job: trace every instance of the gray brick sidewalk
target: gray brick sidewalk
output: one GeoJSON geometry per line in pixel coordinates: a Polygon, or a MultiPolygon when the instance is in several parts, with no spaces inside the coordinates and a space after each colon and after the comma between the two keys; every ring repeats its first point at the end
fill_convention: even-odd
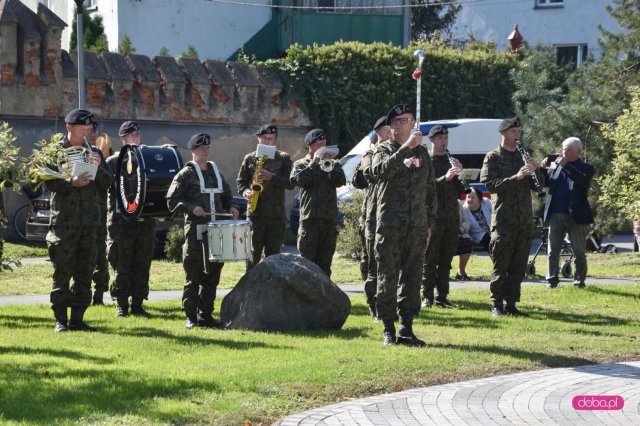
{"type": "Polygon", "coordinates": [[[344,402],[299,413],[288,417],[276,423],[281,426],[324,425],[338,425],[342,426],[363,425],[389,426],[404,425],[625,425],[640,425],[640,362],[621,363],[553,369],[514,374],[424,388],[344,402]],[[572,403],[573,397],[580,395],[618,395],[624,399],[624,408],[620,410],[574,410],[572,403]]]}

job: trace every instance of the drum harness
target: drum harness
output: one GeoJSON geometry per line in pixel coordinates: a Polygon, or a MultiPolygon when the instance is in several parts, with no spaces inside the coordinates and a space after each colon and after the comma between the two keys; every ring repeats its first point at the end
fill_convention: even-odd
{"type": "MultiPolygon", "coordinates": [[[[223,192],[222,179],[216,164],[212,161],[207,162],[213,170],[217,181],[217,187],[210,188],[206,188],[203,175],[199,165],[193,161],[190,161],[185,164],[193,166],[198,176],[200,184],[200,189],[202,194],[208,194],[210,202],[210,210],[212,214],[210,222],[214,222],[216,209],[215,202],[215,194],[223,192]]],[[[207,240],[204,234],[207,234],[207,224],[197,224],[196,227],[197,240],[202,241],[204,268],[204,273],[209,273],[209,269],[208,265],[209,261],[207,240]]]]}

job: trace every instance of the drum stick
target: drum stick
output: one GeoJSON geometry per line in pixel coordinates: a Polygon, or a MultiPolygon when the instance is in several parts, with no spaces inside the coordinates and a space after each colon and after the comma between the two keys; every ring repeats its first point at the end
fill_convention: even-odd
{"type": "Polygon", "coordinates": [[[231,213],[224,213],[206,212],[205,215],[210,216],[214,216],[212,215],[219,216],[231,217],[234,215],[231,213]]]}

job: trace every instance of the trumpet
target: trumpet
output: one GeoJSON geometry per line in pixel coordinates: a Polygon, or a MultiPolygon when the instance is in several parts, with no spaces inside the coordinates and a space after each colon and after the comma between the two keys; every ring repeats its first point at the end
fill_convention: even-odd
{"type": "Polygon", "coordinates": [[[334,166],[334,160],[327,158],[328,159],[323,159],[321,162],[321,170],[325,172],[329,173],[333,170],[334,166]]]}
{"type": "MultiPolygon", "coordinates": [[[[468,195],[471,191],[471,188],[468,182],[464,179],[459,179],[462,184],[464,189],[464,193],[468,195]]],[[[447,157],[451,165],[454,166],[454,163],[453,158],[447,148],[445,148],[445,154],[447,157]]]]}
{"type": "MultiPolygon", "coordinates": [[[[535,186],[535,190],[538,196],[538,197],[542,198],[546,195],[535,172],[534,171],[531,175],[535,186]]],[[[531,158],[522,145],[521,141],[517,140],[516,143],[516,147],[519,153],[520,153],[525,164],[529,164],[529,158],[531,158]]]]}

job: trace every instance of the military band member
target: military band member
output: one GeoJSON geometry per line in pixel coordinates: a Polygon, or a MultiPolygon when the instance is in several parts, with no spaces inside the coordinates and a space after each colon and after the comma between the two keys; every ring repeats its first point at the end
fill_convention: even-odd
{"type": "Polygon", "coordinates": [[[240,212],[232,204],[232,195],[229,187],[213,162],[208,162],[210,154],[210,135],[203,133],[192,135],[186,147],[191,150],[192,161],[176,174],[167,193],[168,209],[172,212],[183,214],[185,219],[185,243],[183,247],[183,266],[186,278],[182,299],[183,308],[186,315],[186,328],[200,327],[211,328],[222,328],[222,323],[213,319],[214,299],[224,263],[210,261],[205,255],[208,243],[199,231],[199,225],[205,225],[211,221],[211,214],[230,212],[236,220],[240,212]],[[215,197],[215,212],[211,211],[210,195],[215,197]],[[205,188],[217,190],[215,194],[203,193],[205,188]],[[200,186],[200,176],[202,176],[204,188],[200,186]]]}
{"type": "MultiPolygon", "coordinates": [[[[108,259],[114,271],[114,278],[111,288],[111,296],[117,303],[116,317],[125,317],[130,313],[136,316],[150,317],[151,316],[143,307],[144,300],[148,299],[149,291],[149,276],[153,256],[156,222],[155,218],[138,218],[130,219],[123,217],[119,211],[116,200],[118,196],[116,186],[112,185],[109,191],[108,239],[108,259]]],[[[126,121],[120,126],[119,133],[123,145],[141,145],[141,135],[138,123],[131,121],[126,121]]],[[[119,152],[107,158],[107,162],[115,175],[118,163],[119,152]]]]}
{"type": "Polygon", "coordinates": [[[337,226],[337,205],[336,188],[346,184],[346,178],[343,170],[339,162],[333,161],[331,171],[323,171],[320,164],[323,159],[319,156],[319,150],[326,145],[326,135],[323,129],[314,129],[307,133],[304,142],[309,154],[294,163],[290,181],[301,188],[300,207],[300,219],[297,246],[301,256],[315,263],[330,277],[332,260],[336,247],[338,231],[337,226]]]}
{"type": "Polygon", "coordinates": [[[364,287],[370,314],[374,321],[378,321],[375,305],[375,297],[377,289],[377,269],[374,251],[376,220],[375,211],[376,207],[375,196],[375,181],[371,171],[372,160],[375,144],[389,139],[391,132],[386,115],[377,120],[374,126],[374,133],[372,137],[372,148],[365,152],[361,160],[356,167],[352,181],[352,185],[356,188],[365,190],[359,225],[359,234],[361,242],[361,273],[365,282],[364,287]]]}
{"type": "Polygon", "coordinates": [[[493,195],[494,199],[491,228],[491,240],[489,246],[493,267],[490,285],[491,299],[493,304],[492,315],[499,316],[506,314],[516,316],[528,316],[523,312],[517,309],[515,304],[520,300],[521,290],[521,283],[524,278],[532,239],[532,205],[531,190],[535,188],[532,176],[538,167],[532,157],[526,165],[515,144],[521,137],[521,123],[517,117],[503,119],[499,127],[501,138],[500,147],[488,153],[485,157],[481,171],[480,179],[493,195]]]}
{"type": "MultiPolygon", "coordinates": [[[[92,277],[94,284],[93,305],[104,305],[103,296],[104,292],[108,291],[110,278],[109,273],[109,267],[106,252],[107,228],[107,194],[105,191],[98,199],[100,211],[100,218],[97,230],[97,251],[96,266],[92,277]]],[[[98,136],[98,124],[94,121],[87,137],[88,143],[92,146],[96,146],[96,140],[98,136]]],[[[104,158],[107,158],[103,153],[104,158]]]]}
{"type": "MultiPolygon", "coordinates": [[[[51,194],[50,206],[51,210],[49,230],[46,238],[50,259],[54,269],[53,276],[53,284],[50,298],[56,322],[54,330],[58,332],[70,330],[89,331],[97,330],[84,322],[84,314],[91,302],[91,281],[96,262],[97,249],[96,244],[97,229],[100,215],[98,198],[104,194],[113,181],[113,176],[98,149],[92,149],[87,158],[89,163],[99,167],[93,181],[88,172],[70,178],[49,180],[46,185],[51,194]],[[68,324],[67,308],[71,307],[71,316],[68,324]],[[73,286],[69,285],[72,276],[74,280],[73,286]]],[[[65,148],[76,146],[88,146],[85,139],[91,129],[93,114],[87,110],[74,109],[65,118],[67,134],[61,144],[65,148]]]]}
{"type": "Polygon", "coordinates": [[[433,146],[432,157],[432,162],[436,180],[437,200],[438,210],[429,246],[426,252],[422,275],[423,307],[430,307],[434,305],[444,308],[454,308],[447,298],[450,288],[449,277],[452,261],[458,247],[459,227],[460,217],[458,199],[460,195],[464,193],[464,187],[458,177],[462,170],[462,165],[457,159],[453,159],[453,166],[444,151],[448,148],[448,128],[443,125],[436,125],[430,129],[428,136],[433,146]],[[437,296],[434,301],[434,291],[437,287],[437,296]]]}
{"type": "MultiPolygon", "coordinates": [[[[273,159],[266,159],[256,176],[256,166],[258,162],[255,151],[244,157],[237,179],[237,185],[238,193],[247,199],[250,204],[253,197],[257,197],[257,205],[254,212],[248,211],[248,217],[252,223],[252,237],[253,259],[247,261],[247,270],[262,260],[263,253],[265,258],[274,254],[280,253],[284,240],[286,227],[285,200],[285,191],[294,188],[289,179],[292,167],[292,162],[288,154],[278,150],[273,159]],[[251,190],[254,177],[259,178],[263,190],[258,193],[251,190]]],[[[261,127],[256,134],[259,144],[271,146],[276,146],[278,134],[277,126],[267,124],[261,127]]]]}
{"type": "Polygon", "coordinates": [[[372,172],[376,182],[376,231],[374,248],[378,275],[376,302],[377,314],[384,323],[383,345],[402,344],[412,346],[423,347],[427,344],[415,336],[412,329],[413,319],[420,311],[420,285],[422,265],[437,207],[435,180],[428,150],[422,144],[422,135],[419,130],[414,130],[414,117],[408,105],[402,104],[393,107],[387,117],[392,130],[392,138],[377,145],[373,159],[372,172]],[[396,341],[395,316],[399,314],[400,326],[396,341]]]}

